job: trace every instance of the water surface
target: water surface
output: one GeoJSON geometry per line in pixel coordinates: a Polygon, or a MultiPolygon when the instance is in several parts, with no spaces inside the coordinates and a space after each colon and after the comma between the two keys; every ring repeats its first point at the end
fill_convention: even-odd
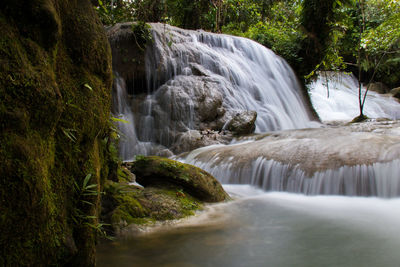
{"type": "Polygon", "coordinates": [[[266,193],[249,186],[228,185],[224,187],[230,192],[241,197],[237,200],[227,204],[221,204],[213,206],[199,216],[190,220],[175,228],[155,232],[133,239],[103,244],[98,247],[98,266],[302,266],[397,266],[400,261],[400,239],[398,232],[400,225],[400,215],[398,211],[400,199],[389,200],[374,198],[328,196],[308,196],[285,193],[266,193]]]}

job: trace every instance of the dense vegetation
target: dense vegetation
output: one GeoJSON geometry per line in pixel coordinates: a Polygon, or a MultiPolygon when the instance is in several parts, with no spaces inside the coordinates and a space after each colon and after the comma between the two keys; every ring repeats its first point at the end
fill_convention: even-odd
{"type": "Polygon", "coordinates": [[[391,87],[400,86],[400,74],[394,70],[400,68],[400,49],[399,45],[400,35],[400,2],[395,0],[273,0],[132,0],[128,1],[116,0],[91,0],[96,6],[104,24],[112,24],[123,21],[136,20],[150,22],[163,22],[187,29],[200,29],[217,32],[222,32],[246,37],[255,40],[269,48],[286,59],[295,69],[301,77],[309,77],[319,70],[347,70],[359,75],[358,67],[361,69],[361,80],[368,81],[376,71],[375,80],[384,82],[391,87]]]}

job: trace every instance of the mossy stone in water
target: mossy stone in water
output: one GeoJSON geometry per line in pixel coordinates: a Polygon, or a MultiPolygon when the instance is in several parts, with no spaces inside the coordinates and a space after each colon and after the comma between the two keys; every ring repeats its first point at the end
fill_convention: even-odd
{"type": "Polygon", "coordinates": [[[137,182],[145,186],[159,186],[165,184],[177,185],[182,187],[193,196],[202,201],[209,202],[217,202],[229,199],[228,194],[223,189],[220,183],[211,175],[207,172],[194,166],[169,159],[155,156],[148,157],[138,156],[134,162],[132,163],[131,170],[136,176],[137,182]]]}
{"type": "Polygon", "coordinates": [[[178,219],[192,215],[194,215],[195,211],[203,208],[202,202],[188,194],[180,187],[171,185],[162,187],[151,187],[139,188],[122,181],[118,182],[107,181],[104,190],[104,195],[102,201],[102,220],[109,224],[107,228],[108,233],[113,236],[122,237],[134,236],[142,232],[142,227],[153,225],[156,222],[178,219]]]}

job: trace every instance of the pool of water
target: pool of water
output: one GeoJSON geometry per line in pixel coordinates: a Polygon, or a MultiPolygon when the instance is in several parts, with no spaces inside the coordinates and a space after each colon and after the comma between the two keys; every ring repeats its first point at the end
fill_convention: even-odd
{"type": "Polygon", "coordinates": [[[103,266],[301,266],[398,266],[400,262],[400,236],[398,232],[400,225],[400,199],[388,199],[330,196],[308,196],[285,193],[268,193],[246,185],[228,185],[224,188],[231,194],[236,196],[236,200],[229,203],[212,205],[198,215],[171,227],[159,230],[131,239],[103,243],[98,246],[97,266],[103,266]]]}

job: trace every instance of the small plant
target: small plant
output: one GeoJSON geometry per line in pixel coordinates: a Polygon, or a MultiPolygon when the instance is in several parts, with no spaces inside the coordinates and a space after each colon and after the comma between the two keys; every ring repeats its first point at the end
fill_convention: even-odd
{"type": "Polygon", "coordinates": [[[75,132],[77,131],[75,129],[71,129],[61,128],[66,137],[72,141],[72,142],[76,142],[77,139],[74,133],[75,132]]]}
{"type": "Polygon", "coordinates": [[[137,45],[139,48],[140,49],[144,51],[145,49],[145,45],[149,42],[153,41],[152,35],[150,29],[151,27],[146,23],[142,21],[139,21],[139,22],[132,24],[131,28],[134,35],[135,41],[137,45]]]}
{"type": "Polygon", "coordinates": [[[184,192],[183,189],[178,189],[176,193],[176,196],[179,197],[186,197],[184,192]]]}
{"type": "Polygon", "coordinates": [[[77,195],[77,201],[72,218],[76,225],[82,226],[83,225],[87,226],[93,229],[102,236],[108,239],[111,239],[103,228],[106,224],[98,222],[98,217],[93,215],[87,214],[90,212],[85,212],[86,210],[90,210],[90,206],[94,206],[96,204],[90,201],[90,197],[97,196],[103,193],[98,190],[97,191],[98,183],[89,184],[92,174],[88,174],[83,181],[82,185],[79,185],[75,180],[74,184],[74,188],[77,195]]]}
{"type": "Polygon", "coordinates": [[[93,89],[89,84],[85,83],[84,86],[85,87],[91,91],[93,91],[93,89]]]}

